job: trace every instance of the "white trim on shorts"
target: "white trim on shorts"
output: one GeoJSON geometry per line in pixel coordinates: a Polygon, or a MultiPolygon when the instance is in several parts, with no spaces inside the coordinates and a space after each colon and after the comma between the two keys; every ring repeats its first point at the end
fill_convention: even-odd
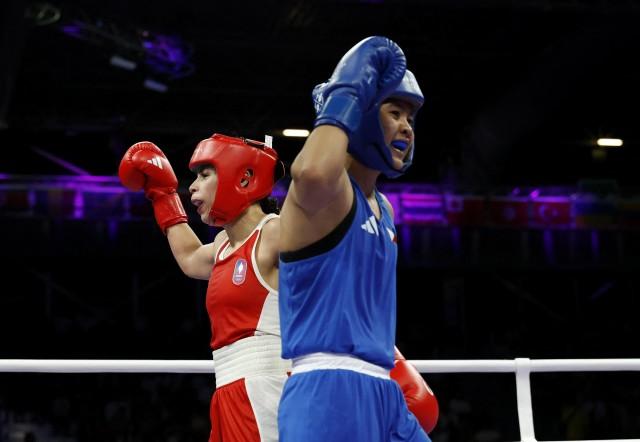
{"type": "Polygon", "coordinates": [[[213,351],[213,356],[217,388],[243,378],[262,375],[286,375],[291,368],[290,360],[281,359],[281,337],[274,335],[267,334],[265,335],[256,335],[241,339],[229,345],[213,351]]]}
{"type": "Polygon", "coordinates": [[[363,360],[352,355],[320,352],[298,357],[293,359],[291,375],[317,370],[335,370],[340,369],[353,371],[375,377],[385,379],[390,379],[390,370],[363,360]]]}

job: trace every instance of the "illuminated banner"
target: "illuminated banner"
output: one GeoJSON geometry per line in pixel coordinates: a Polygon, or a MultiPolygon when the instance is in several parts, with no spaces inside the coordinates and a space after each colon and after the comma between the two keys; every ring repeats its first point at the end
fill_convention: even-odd
{"type": "Polygon", "coordinates": [[[444,212],[443,196],[439,194],[405,193],[400,193],[400,204],[401,208],[400,217],[400,223],[417,225],[439,225],[446,224],[446,220],[444,212]]]}
{"type": "MultiPolygon", "coordinates": [[[[591,192],[572,193],[576,189],[515,189],[508,195],[453,194],[436,185],[420,183],[381,183],[379,189],[386,196],[394,210],[396,224],[434,226],[484,226],[526,228],[608,228],[616,226],[627,228],[640,228],[640,196],[621,197],[614,194],[604,197],[591,192]]],[[[142,191],[131,192],[122,187],[117,176],[29,176],[0,174],[0,215],[11,217],[33,217],[58,219],[153,220],[153,208],[142,191]]],[[[190,218],[198,219],[190,200],[190,193],[186,187],[181,187],[178,192],[190,218]]],[[[289,180],[285,178],[279,181],[274,188],[272,194],[282,204],[288,190],[289,180]]]]}
{"type": "Polygon", "coordinates": [[[478,226],[485,223],[485,198],[481,196],[474,196],[468,195],[464,196],[451,194],[445,194],[445,214],[448,224],[462,226],[478,226]]]}
{"type": "Polygon", "coordinates": [[[568,227],[572,225],[571,206],[571,198],[562,196],[550,196],[546,197],[539,197],[531,199],[531,225],[537,227],[568,227]]]}
{"type": "Polygon", "coordinates": [[[488,209],[489,223],[496,226],[519,227],[527,226],[529,222],[529,197],[489,197],[488,204],[488,209]]]}
{"type": "Polygon", "coordinates": [[[575,226],[582,228],[605,228],[614,226],[616,223],[617,205],[615,199],[610,197],[604,198],[591,195],[577,195],[573,197],[573,214],[575,226]]]}

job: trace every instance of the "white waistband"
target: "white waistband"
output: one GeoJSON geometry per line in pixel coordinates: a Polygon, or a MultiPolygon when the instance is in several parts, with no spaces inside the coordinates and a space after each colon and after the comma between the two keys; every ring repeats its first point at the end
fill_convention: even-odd
{"type": "Polygon", "coordinates": [[[291,361],[281,359],[281,342],[280,337],[273,335],[257,335],[244,338],[229,345],[213,351],[213,357],[215,368],[216,386],[220,387],[240,379],[260,375],[273,375],[286,374],[291,368],[291,361]]]}
{"type": "Polygon", "coordinates": [[[319,352],[320,353],[313,353],[293,359],[292,366],[292,375],[315,370],[333,370],[338,369],[349,370],[376,377],[386,379],[390,379],[390,370],[368,362],[351,355],[319,352]]]}

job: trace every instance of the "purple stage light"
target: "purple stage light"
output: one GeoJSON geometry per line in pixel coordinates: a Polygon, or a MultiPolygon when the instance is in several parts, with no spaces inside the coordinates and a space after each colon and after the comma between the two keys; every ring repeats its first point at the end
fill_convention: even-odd
{"type": "Polygon", "coordinates": [[[181,39],[177,37],[158,34],[153,34],[146,32],[143,36],[142,46],[144,47],[146,55],[146,64],[156,72],[168,75],[172,78],[180,78],[188,75],[193,72],[193,67],[189,61],[191,50],[181,39]]]}
{"type": "Polygon", "coordinates": [[[83,219],[84,217],[84,197],[82,192],[76,192],[76,194],[74,200],[74,207],[73,218],[76,219],[83,219]]]}
{"type": "MultiPolygon", "coordinates": [[[[565,189],[564,195],[549,196],[550,188],[523,188],[521,196],[458,195],[441,190],[437,186],[414,183],[395,183],[391,185],[382,184],[379,189],[386,195],[394,209],[396,225],[414,225],[481,226],[486,225],[527,228],[559,229],[578,228],[594,229],[621,226],[637,228],[640,224],[640,199],[599,198],[592,195],[570,194],[572,189],[565,189]]],[[[143,192],[130,191],[122,186],[117,176],[70,175],[51,175],[31,176],[0,173],[0,205],[13,215],[41,215],[57,217],[94,218],[138,219],[153,216],[143,192]],[[75,199],[72,203],[65,195],[73,194],[75,199]]],[[[272,194],[282,204],[287,192],[288,182],[284,180],[274,187],[272,194]]],[[[600,246],[597,234],[593,234],[591,246],[594,256],[598,256],[600,246]]],[[[551,234],[547,234],[548,245],[551,246],[551,234]]],[[[187,195],[186,188],[181,188],[181,193],[187,195]]]]}
{"type": "Polygon", "coordinates": [[[78,38],[82,39],[84,38],[83,34],[84,28],[78,23],[74,22],[72,23],[66,24],[61,26],[60,29],[61,29],[63,33],[74,38],[78,38]]]}
{"type": "Polygon", "coordinates": [[[400,193],[401,216],[400,218],[403,223],[424,224],[443,224],[445,221],[444,208],[444,204],[442,196],[438,194],[412,193],[405,192],[400,193]]]}

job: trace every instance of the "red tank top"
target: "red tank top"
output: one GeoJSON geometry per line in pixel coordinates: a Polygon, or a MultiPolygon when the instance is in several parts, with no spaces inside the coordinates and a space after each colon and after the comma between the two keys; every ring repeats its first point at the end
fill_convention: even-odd
{"type": "Polygon", "coordinates": [[[263,224],[277,215],[267,215],[239,248],[227,256],[220,258],[229,245],[229,240],[225,241],[217,251],[215,263],[209,280],[206,298],[206,306],[210,320],[212,336],[210,347],[215,350],[230,344],[240,339],[258,334],[273,334],[280,336],[277,291],[268,286],[260,274],[256,262],[255,249],[263,224]]]}

